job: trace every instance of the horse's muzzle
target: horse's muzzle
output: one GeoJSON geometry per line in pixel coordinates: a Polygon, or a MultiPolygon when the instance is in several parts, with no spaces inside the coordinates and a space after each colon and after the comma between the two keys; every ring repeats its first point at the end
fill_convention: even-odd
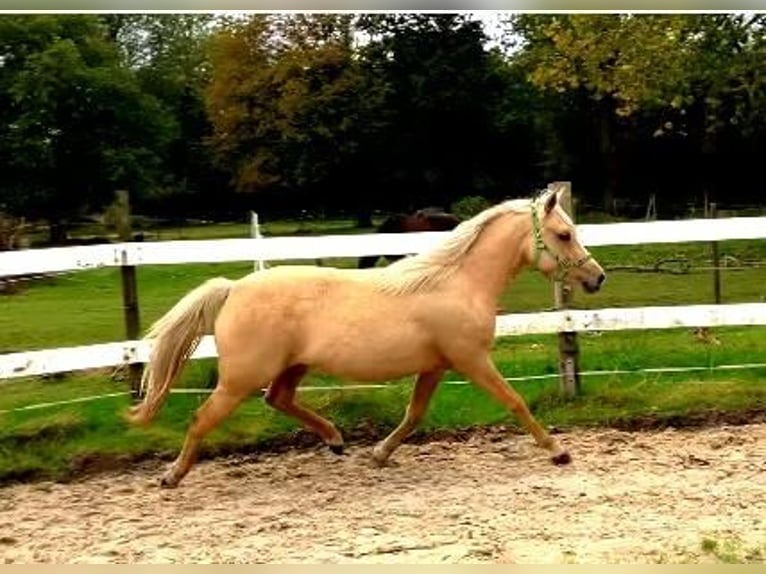
{"type": "Polygon", "coordinates": [[[583,289],[588,293],[595,293],[599,291],[603,283],[606,279],[605,273],[601,273],[595,280],[590,280],[582,282],[583,289]]]}

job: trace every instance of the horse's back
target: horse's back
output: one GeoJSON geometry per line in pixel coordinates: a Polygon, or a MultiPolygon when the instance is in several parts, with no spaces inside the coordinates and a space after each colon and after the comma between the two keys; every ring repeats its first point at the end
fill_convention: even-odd
{"type": "Polygon", "coordinates": [[[271,323],[270,328],[285,332],[291,329],[305,329],[316,323],[322,323],[328,329],[332,329],[332,323],[343,324],[363,315],[369,321],[388,298],[376,286],[375,276],[382,271],[378,269],[346,269],[305,265],[307,266],[281,266],[254,272],[237,281],[231,289],[225,310],[228,320],[244,324],[250,322],[271,323]]]}

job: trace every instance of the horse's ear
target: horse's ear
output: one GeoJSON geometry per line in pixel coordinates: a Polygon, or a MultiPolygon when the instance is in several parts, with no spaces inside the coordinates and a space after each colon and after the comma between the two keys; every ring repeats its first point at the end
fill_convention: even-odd
{"type": "Polygon", "coordinates": [[[558,198],[558,192],[552,192],[549,196],[545,203],[544,210],[545,215],[547,215],[555,208],[558,198]]]}

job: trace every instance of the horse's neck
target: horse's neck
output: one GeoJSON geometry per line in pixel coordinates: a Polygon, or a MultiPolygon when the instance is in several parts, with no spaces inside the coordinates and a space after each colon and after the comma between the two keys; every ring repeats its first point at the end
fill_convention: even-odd
{"type": "Polygon", "coordinates": [[[489,223],[467,255],[461,268],[463,279],[471,284],[472,293],[485,295],[487,304],[494,306],[509,282],[515,278],[523,269],[525,261],[522,251],[526,234],[530,232],[531,227],[525,224],[529,214],[510,212],[489,223]]]}

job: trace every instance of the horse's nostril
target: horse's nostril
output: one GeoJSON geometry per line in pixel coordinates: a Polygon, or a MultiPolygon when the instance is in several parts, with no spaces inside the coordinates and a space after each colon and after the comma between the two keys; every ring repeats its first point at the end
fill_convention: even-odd
{"type": "Polygon", "coordinates": [[[598,278],[598,284],[599,286],[605,281],[606,277],[604,273],[601,273],[599,277],[598,278]]]}

